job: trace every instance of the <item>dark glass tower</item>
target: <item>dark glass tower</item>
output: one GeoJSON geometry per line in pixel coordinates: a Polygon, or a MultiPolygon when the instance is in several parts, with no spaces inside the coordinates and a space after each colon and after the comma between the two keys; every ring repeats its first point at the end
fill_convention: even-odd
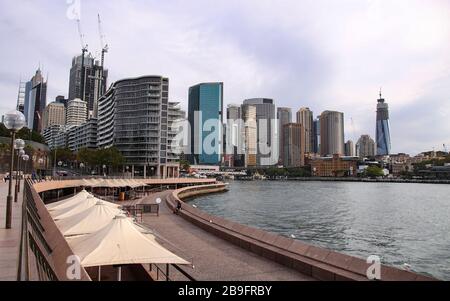
{"type": "Polygon", "coordinates": [[[378,100],[377,109],[376,132],[376,136],[377,150],[376,154],[379,156],[386,156],[390,154],[391,148],[390,128],[389,121],[389,106],[382,97],[381,90],[380,93],[380,97],[378,100]]]}

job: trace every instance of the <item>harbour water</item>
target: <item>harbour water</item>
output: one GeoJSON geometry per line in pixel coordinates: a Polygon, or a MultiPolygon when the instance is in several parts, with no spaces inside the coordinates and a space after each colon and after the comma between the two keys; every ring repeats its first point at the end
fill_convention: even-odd
{"type": "Polygon", "coordinates": [[[296,239],[315,245],[362,258],[372,255],[380,256],[382,263],[401,268],[408,268],[419,273],[432,276],[442,280],[450,280],[450,185],[379,183],[266,181],[254,181],[248,182],[230,181],[230,192],[196,198],[190,202],[206,212],[237,222],[296,239]]]}

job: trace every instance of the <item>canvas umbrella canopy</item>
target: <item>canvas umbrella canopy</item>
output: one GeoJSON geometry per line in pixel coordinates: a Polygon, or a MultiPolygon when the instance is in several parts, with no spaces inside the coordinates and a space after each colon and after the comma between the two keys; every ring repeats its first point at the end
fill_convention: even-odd
{"type": "Polygon", "coordinates": [[[96,205],[77,214],[71,216],[65,219],[60,220],[56,221],[56,225],[64,236],[73,236],[89,234],[97,231],[101,229],[110,223],[114,218],[116,216],[120,214],[125,214],[122,210],[115,208],[111,206],[107,206],[106,202],[102,201],[98,201],[96,205]]]}
{"type": "MultiPolygon", "coordinates": [[[[96,205],[101,200],[92,196],[88,196],[87,198],[73,205],[73,206],[57,210],[50,212],[50,214],[53,218],[55,220],[59,220],[64,219],[82,212],[96,205]]],[[[118,208],[121,206],[112,203],[106,202],[104,202],[105,206],[109,206],[114,208],[118,208]]]]}
{"type": "Polygon", "coordinates": [[[123,215],[118,215],[106,226],[97,232],[67,240],[75,255],[79,256],[81,263],[84,267],[136,264],[177,264],[186,265],[190,263],[166,249],[158,243],[153,235],[149,234],[144,234],[137,228],[132,220],[123,215]]]}
{"type": "Polygon", "coordinates": [[[89,196],[93,196],[90,193],[85,190],[82,190],[82,191],[74,196],[64,200],[46,205],[46,206],[49,211],[53,211],[57,210],[71,207],[76,204],[84,200],[89,196]]]}

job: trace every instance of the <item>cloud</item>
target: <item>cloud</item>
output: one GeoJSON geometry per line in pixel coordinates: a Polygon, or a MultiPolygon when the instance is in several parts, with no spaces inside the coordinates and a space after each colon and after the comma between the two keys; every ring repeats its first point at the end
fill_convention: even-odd
{"type": "MultiPolygon", "coordinates": [[[[97,13],[101,13],[105,32],[111,49],[106,58],[106,64],[110,71],[110,81],[146,74],[160,74],[170,78],[170,98],[187,106],[187,92],[189,87],[199,82],[220,81],[225,82],[225,103],[239,103],[249,97],[270,97],[275,99],[277,105],[292,107],[294,112],[301,107],[309,106],[317,116],[325,109],[345,111],[347,137],[356,140],[362,134],[375,135],[375,113],[378,90],[381,86],[391,107],[393,151],[419,152],[450,138],[450,124],[444,119],[450,116],[442,108],[447,106],[450,68],[450,3],[444,0],[429,1],[407,0],[389,1],[333,0],[272,1],[200,0],[146,1],[142,0],[90,1],[82,0],[81,5],[82,25],[86,40],[95,55],[100,49],[97,27],[97,13]],[[428,135],[431,119],[433,127],[440,130],[428,135]],[[423,101],[434,105],[423,109],[423,101]]],[[[49,88],[49,102],[58,94],[67,95],[69,71],[72,57],[79,52],[80,44],[75,21],[67,19],[67,5],[65,0],[12,1],[4,0],[0,3],[1,17],[0,33],[8,38],[8,43],[1,43],[0,54],[4,60],[0,72],[1,113],[15,106],[18,79],[31,77],[40,61],[50,75],[49,88]]]]}

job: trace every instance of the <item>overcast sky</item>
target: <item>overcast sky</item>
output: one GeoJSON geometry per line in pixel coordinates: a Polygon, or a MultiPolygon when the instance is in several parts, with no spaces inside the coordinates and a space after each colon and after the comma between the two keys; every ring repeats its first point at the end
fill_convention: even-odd
{"type": "Polygon", "coordinates": [[[187,108],[187,88],[199,82],[222,81],[225,86],[225,104],[242,102],[245,98],[262,97],[274,98],[277,106],[291,107],[295,113],[300,107],[309,106],[317,116],[326,109],[345,112],[346,138],[356,140],[362,134],[375,135],[376,102],[380,87],[390,106],[393,152],[406,152],[414,154],[431,149],[441,150],[445,142],[450,148],[450,0],[444,0],[310,0],[277,1],[247,0],[156,0],[95,0],[0,0],[1,63],[0,68],[0,115],[15,107],[19,80],[29,80],[40,64],[49,78],[48,103],[58,95],[67,95],[69,72],[72,57],[80,52],[80,42],[74,17],[79,3],[83,31],[91,52],[98,57],[100,46],[97,24],[97,13],[101,14],[110,51],[105,60],[110,73],[109,82],[128,77],[144,75],[162,75],[170,78],[170,101],[179,101],[187,108]]]}

